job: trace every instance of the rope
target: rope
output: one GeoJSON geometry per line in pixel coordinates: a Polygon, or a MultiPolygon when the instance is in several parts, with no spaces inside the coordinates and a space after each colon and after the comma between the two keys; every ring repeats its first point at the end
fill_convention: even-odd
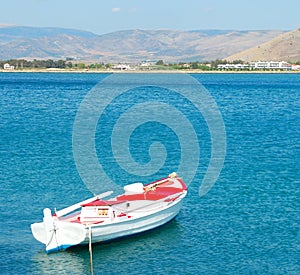
{"type": "Polygon", "coordinates": [[[53,225],[53,229],[49,231],[51,232],[52,230],[52,234],[49,241],[46,245],[46,249],[52,241],[55,234],[55,239],[57,247],[59,247],[56,234],[57,229],[54,223],[53,225]]]}
{"type": "Polygon", "coordinates": [[[90,263],[91,275],[94,275],[93,266],[92,250],[92,232],[91,225],[89,225],[89,247],[90,259],[90,263]]]}
{"type": "MultiPolygon", "coordinates": [[[[55,231],[56,230],[51,230],[52,232],[52,234],[50,239],[48,243],[46,245],[46,249],[48,246],[52,241],[55,231]]],[[[56,241],[57,243],[57,240],[56,241]]]]}

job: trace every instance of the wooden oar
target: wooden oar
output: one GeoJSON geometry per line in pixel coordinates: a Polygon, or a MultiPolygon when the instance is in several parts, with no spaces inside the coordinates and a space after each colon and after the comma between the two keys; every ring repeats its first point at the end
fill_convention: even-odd
{"type": "Polygon", "coordinates": [[[145,191],[147,192],[164,183],[170,180],[171,179],[177,178],[177,176],[176,172],[172,172],[174,173],[171,173],[168,177],[161,180],[155,182],[151,184],[145,186],[145,191]]]}

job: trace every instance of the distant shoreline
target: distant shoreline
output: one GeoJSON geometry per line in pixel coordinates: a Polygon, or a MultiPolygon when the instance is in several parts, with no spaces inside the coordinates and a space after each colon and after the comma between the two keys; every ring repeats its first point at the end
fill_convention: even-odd
{"type": "Polygon", "coordinates": [[[0,73],[100,73],[104,74],[117,73],[126,73],[130,74],[135,73],[161,73],[172,74],[176,73],[180,74],[184,73],[189,74],[300,74],[300,71],[271,71],[273,70],[267,71],[227,71],[213,70],[209,71],[199,70],[93,70],[89,69],[81,70],[54,69],[48,70],[50,69],[33,69],[25,70],[27,69],[21,70],[8,70],[0,69],[0,73]]]}

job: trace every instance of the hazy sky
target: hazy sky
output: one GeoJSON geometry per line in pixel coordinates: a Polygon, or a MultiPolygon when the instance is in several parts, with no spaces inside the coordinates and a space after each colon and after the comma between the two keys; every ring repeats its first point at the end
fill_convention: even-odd
{"type": "Polygon", "coordinates": [[[269,29],[292,30],[300,27],[300,0],[294,0],[172,0],[0,0],[0,24],[9,24],[26,26],[57,27],[73,28],[90,31],[98,34],[102,34],[118,30],[133,29],[165,29],[188,30],[214,29],[258,30],[269,29]]]}

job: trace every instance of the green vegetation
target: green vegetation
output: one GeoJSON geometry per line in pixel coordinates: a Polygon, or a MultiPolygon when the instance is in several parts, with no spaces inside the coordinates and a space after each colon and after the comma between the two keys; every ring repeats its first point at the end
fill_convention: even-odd
{"type": "Polygon", "coordinates": [[[160,66],[164,65],[164,64],[163,60],[158,60],[160,61],[156,62],[156,65],[160,66]]]}
{"type": "Polygon", "coordinates": [[[15,69],[32,68],[59,68],[61,69],[66,68],[70,68],[71,65],[72,67],[72,63],[70,62],[66,63],[66,61],[62,60],[58,60],[56,61],[51,59],[45,60],[38,60],[34,59],[33,61],[29,61],[24,59],[13,59],[5,61],[0,61],[0,66],[2,69],[5,63],[9,63],[10,65],[15,67],[15,69]]]}
{"type": "Polygon", "coordinates": [[[172,64],[168,65],[173,69],[178,70],[203,70],[205,71],[212,70],[210,63],[195,62],[185,63],[181,62],[177,64],[172,64]]]}
{"type": "MultiPolygon", "coordinates": [[[[41,69],[54,69],[77,70],[103,70],[118,69],[114,64],[94,63],[89,63],[79,62],[71,59],[61,60],[54,60],[50,59],[46,60],[35,60],[30,61],[23,59],[10,59],[12,60],[0,61],[0,68],[1,70],[4,66],[7,62],[10,66],[14,66],[14,70],[41,69]]],[[[209,62],[188,62],[170,63],[166,63],[162,60],[158,60],[155,64],[139,64],[129,65],[130,69],[135,70],[142,70],[146,71],[153,70],[182,70],[187,71],[196,70],[205,71],[220,70],[217,65],[231,64],[235,65],[240,64],[249,64],[244,62],[241,60],[235,60],[231,62],[224,60],[219,59],[209,62]]],[[[238,68],[234,68],[234,65],[233,68],[225,69],[230,71],[241,70],[249,70],[249,68],[238,66],[238,68]]],[[[300,61],[294,63],[300,65],[300,61]]]]}

